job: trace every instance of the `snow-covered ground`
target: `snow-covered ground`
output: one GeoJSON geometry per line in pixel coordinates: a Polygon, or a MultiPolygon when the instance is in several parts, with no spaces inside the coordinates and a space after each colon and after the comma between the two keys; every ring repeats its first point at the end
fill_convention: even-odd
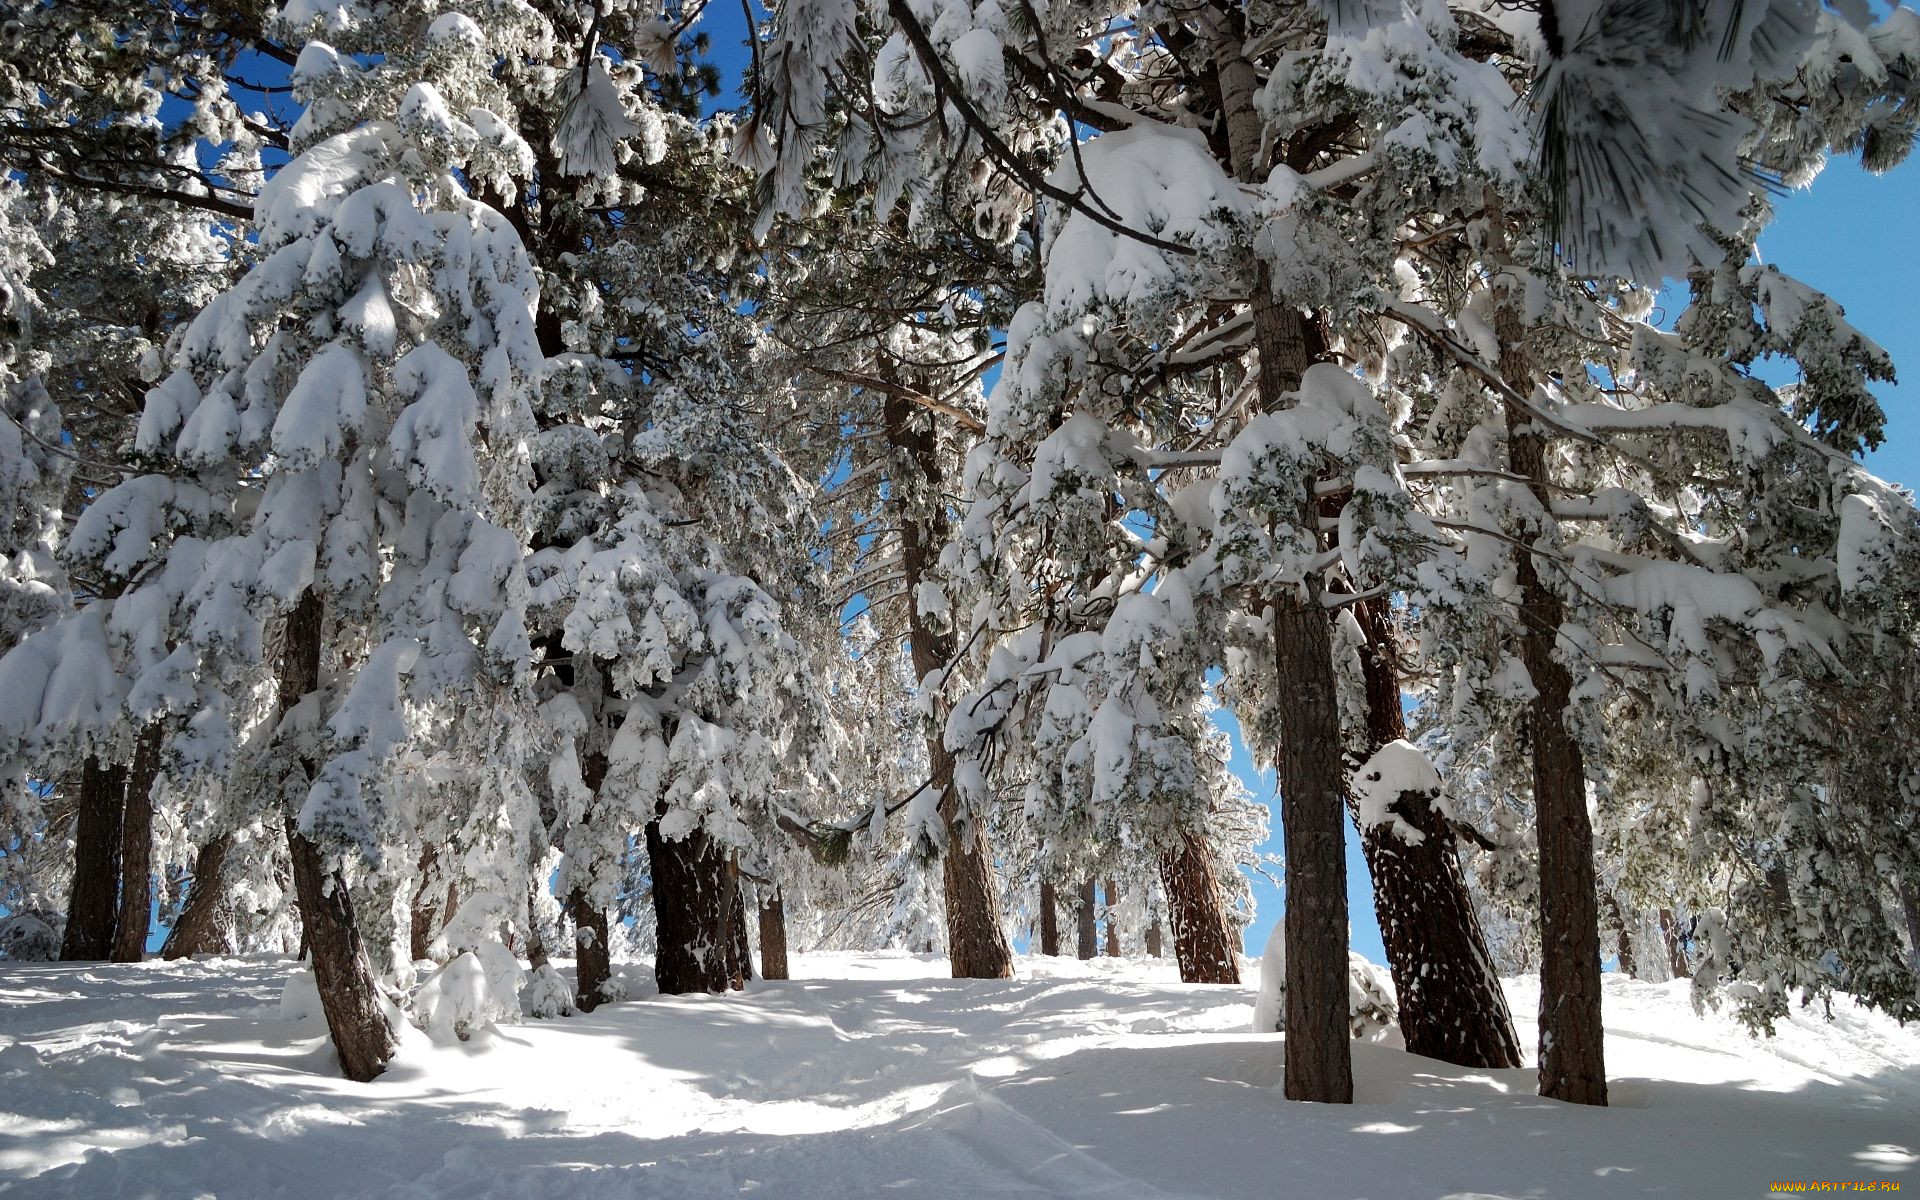
{"type": "MultiPolygon", "coordinates": [[[[1378,1045],[1356,1045],[1357,1104],[1331,1108],[1288,1103],[1280,1095],[1282,1037],[1246,1034],[1253,989],[1180,986],[1164,962],[1021,959],[1016,982],[950,981],[940,960],[878,955],[799,955],[793,983],[758,984],[742,996],[653,998],[609,1006],[590,1016],[513,1025],[454,1048],[412,1040],[388,1076],[367,1087],[336,1078],[320,1018],[280,1019],[285,960],[230,960],[124,966],[0,964],[0,1195],[104,1198],[401,1197],[497,1198],[812,1197],[1401,1197],[1765,1196],[1772,1180],[1892,1180],[1920,1190],[1920,1032],[1847,1007],[1827,1021],[1801,1014],[1771,1042],[1756,1042],[1723,1017],[1694,1015],[1682,984],[1652,986],[1609,976],[1605,999],[1614,1108],[1582,1110],[1533,1097],[1531,1073],[1460,1070],[1378,1045]]],[[[1516,1014],[1533,1011],[1531,982],[1509,985],[1516,1014]]]]}

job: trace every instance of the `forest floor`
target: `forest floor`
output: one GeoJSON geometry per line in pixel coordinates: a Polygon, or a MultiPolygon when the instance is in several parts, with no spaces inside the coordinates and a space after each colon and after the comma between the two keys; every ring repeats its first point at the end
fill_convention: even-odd
{"type": "MultiPolygon", "coordinates": [[[[590,1016],[513,1024],[446,1048],[414,1035],[386,1077],[365,1087],[338,1079],[320,1018],[280,1019],[286,960],[241,959],[121,966],[0,964],[0,1196],[184,1200],[349,1197],[577,1200],[746,1196],[775,1198],[1174,1197],[1260,1198],[1765,1197],[1773,1180],[1891,1181],[1920,1191],[1920,1031],[1851,1007],[1797,1014],[1772,1041],[1754,1041],[1725,1015],[1695,1015],[1683,983],[1652,985],[1609,975],[1605,998],[1613,1108],[1587,1110],[1537,1099],[1531,1072],[1458,1069],[1379,1044],[1356,1045],[1354,1106],[1294,1105],[1281,1097],[1283,1037],[1247,1034],[1253,987],[1179,985],[1161,960],[1020,960],[1014,982],[950,981],[943,960],[898,955],[796,955],[793,980],[722,997],[654,997],[606,1006],[590,1016]]],[[[1533,983],[1508,984],[1523,1043],[1532,1043],[1533,983]]]]}

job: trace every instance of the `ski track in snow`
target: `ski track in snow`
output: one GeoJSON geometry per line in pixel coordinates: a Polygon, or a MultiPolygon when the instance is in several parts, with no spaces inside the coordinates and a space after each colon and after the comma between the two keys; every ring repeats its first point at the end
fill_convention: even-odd
{"type": "MultiPolygon", "coordinates": [[[[951,981],[942,959],[895,955],[796,955],[794,979],[723,997],[652,997],[604,1007],[592,1015],[503,1026],[463,1046],[437,1047],[414,1034],[385,1078],[365,1087],[338,1078],[321,1019],[279,1019],[286,960],[257,958],[125,966],[0,964],[0,1197],[453,1200],[692,1198],[1070,1197],[1079,1200],[1308,1197],[1443,1200],[1603,1196],[1764,1196],[1772,1179],[1885,1179],[1920,1185],[1920,1033],[1849,1005],[1795,1015],[1772,1042],[1754,1041],[1723,1015],[1693,1013],[1685,986],[1606,978],[1612,1109],[1576,1109],[1532,1096],[1532,1071],[1469,1071],[1372,1044],[1355,1045],[1355,1106],[1292,1105],[1280,1096],[1283,1037],[1248,1035],[1253,987],[1180,986],[1164,961],[1020,959],[1017,981],[951,981]]],[[[1516,1014],[1537,1008],[1533,980],[1508,982],[1516,1014]]]]}

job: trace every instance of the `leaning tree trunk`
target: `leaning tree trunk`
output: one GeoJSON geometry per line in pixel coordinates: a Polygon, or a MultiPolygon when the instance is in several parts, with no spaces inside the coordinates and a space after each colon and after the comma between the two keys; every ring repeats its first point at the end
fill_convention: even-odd
{"type": "Polygon", "coordinates": [[[1095,883],[1091,877],[1086,877],[1078,889],[1076,916],[1077,921],[1076,936],[1076,956],[1082,960],[1091,960],[1097,954],[1097,928],[1095,894],[1095,883]]]}
{"type": "Polygon", "coordinates": [[[152,917],[152,789],[158,775],[164,728],[158,721],[145,726],[137,741],[132,765],[127,776],[120,854],[118,915],[112,956],[115,962],[138,962],[143,960],[152,917]]]}
{"type": "Polygon", "coordinates": [[[1121,952],[1116,908],[1118,901],[1118,891],[1116,881],[1108,879],[1105,886],[1106,926],[1105,955],[1109,957],[1119,957],[1121,952]]]}
{"type": "MultiPolygon", "coordinates": [[[[1280,740],[1277,757],[1287,869],[1285,927],[1286,1044],[1284,1093],[1288,1099],[1341,1103],[1352,1101],[1351,1049],[1348,1022],[1347,926],[1344,833],[1346,779],[1340,748],[1339,714],[1329,613],[1320,602],[1321,580],[1311,571],[1298,585],[1282,588],[1266,600],[1273,627],[1280,740]]],[[[1277,298],[1269,265],[1261,259],[1253,266],[1250,295],[1261,407],[1268,412],[1289,407],[1307,369],[1320,357],[1321,339],[1299,310],[1277,298]]],[[[1214,79],[1236,177],[1251,185],[1265,179],[1271,168],[1263,151],[1263,125],[1253,102],[1259,80],[1245,53],[1246,32],[1235,14],[1211,7],[1202,13],[1215,68],[1214,79]]],[[[1319,529],[1310,478],[1295,520],[1301,530],[1319,529]]]]}
{"type": "Polygon", "coordinates": [[[1201,834],[1182,833],[1180,849],[1161,854],[1159,866],[1181,981],[1188,983],[1237,984],[1241,983],[1235,944],[1236,935],[1228,916],[1209,848],[1201,834]]]}
{"type": "MultiPolygon", "coordinates": [[[[1582,752],[1566,726],[1572,687],[1571,674],[1556,652],[1564,615],[1562,600],[1542,576],[1534,554],[1523,551],[1515,555],[1522,662],[1535,690],[1526,718],[1531,748],[1538,848],[1542,954],[1539,1035],[1539,1094],[1566,1102],[1606,1105],[1596,873],[1582,752]]],[[[1551,498],[1546,439],[1531,415],[1512,402],[1505,404],[1510,471],[1526,480],[1541,519],[1533,535],[1547,541],[1551,525],[1551,498]]],[[[1505,300],[1496,308],[1495,323],[1501,349],[1500,372],[1508,387],[1523,397],[1533,393],[1531,368],[1524,351],[1525,328],[1513,304],[1505,300]]]]}
{"type": "Polygon", "coordinates": [[[223,872],[226,858],[233,844],[233,834],[225,833],[212,838],[198,850],[186,900],[162,948],[162,959],[177,960],[199,954],[219,954],[233,951],[225,935],[226,913],[223,872]]]}
{"type": "MultiPolygon", "coordinates": [[[[1411,844],[1385,825],[1361,829],[1361,846],[1372,878],[1376,913],[1398,1000],[1399,1021],[1409,1052],[1477,1069],[1520,1067],[1520,1049],[1505,998],[1470,897],[1451,828],[1428,794],[1406,793],[1393,809],[1420,837],[1411,844]]],[[[1377,598],[1356,604],[1353,611],[1366,637],[1360,656],[1367,692],[1369,749],[1375,751],[1406,736],[1399,672],[1398,647],[1389,601],[1377,598]]],[[[1358,805],[1350,791],[1349,802],[1359,829],[1358,805]]]]}
{"type": "Polygon", "coordinates": [[[82,769],[77,798],[75,830],[75,859],[68,914],[60,955],[61,961],[96,961],[109,959],[114,946],[118,901],[119,866],[126,773],[122,766],[103,765],[95,755],[88,755],[82,769]]]}
{"type": "MultiPolygon", "coordinates": [[[[932,777],[940,791],[938,808],[946,837],[942,857],[947,943],[953,978],[1011,978],[1013,970],[1011,945],[1001,922],[991,853],[983,822],[965,811],[954,777],[954,758],[937,732],[928,742],[932,777]]],[[[948,533],[942,477],[930,416],[891,392],[884,401],[883,414],[889,446],[906,453],[916,478],[900,481],[900,563],[906,595],[914,598],[923,582],[929,582],[935,558],[948,533]],[[916,514],[908,496],[923,496],[924,514],[916,514]]],[[[906,605],[910,653],[916,678],[922,681],[945,666],[953,651],[952,636],[929,625],[917,600],[906,605]]],[[[944,706],[936,704],[936,717],[944,715],[944,706]]],[[[936,731],[945,724],[936,719],[936,731]]]]}
{"type": "Polygon", "coordinates": [[[761,961],[761,977],[766,980],[785,980],[790,978],[784,904],[781,895],[777,891],[761,900],[758,915],[761,961]]]}
{"type": "Polygon", "coordinates": [[[1050,881],[1042,881],[1039,892],[1039,928],[1040,950],[1043,955],[1059,956],[1058,902],[1055,887],[1050,881]]]}
{"type": "Polygon", "coordinates": [[[744,904],[736,873],[725,851],[698,827],[679,839],[662,836],[657,818],[646,826],[657,934],[655,979],[660,993],[721,992],[742,987],[750,972],[745,957],[744,904]]]}
{"type": "MultiPolygon", "coordinates": [[[[328,870],[320,847],[299,830],[296,813],[288,812],[285,821],[295,892],[322,1008],[345,1076],[363,1083],[379,1076],[399,1048],[355,921],[350,889],[340,869],[328,870]]],[[[279,685],[278,710],[282,718],[307,695],[319,689],[323,604],[317,592],[306,590],[286,619],[279,685]]],[[[315,765],[303,760],[300,767],[310,779],[315,765]]]]}

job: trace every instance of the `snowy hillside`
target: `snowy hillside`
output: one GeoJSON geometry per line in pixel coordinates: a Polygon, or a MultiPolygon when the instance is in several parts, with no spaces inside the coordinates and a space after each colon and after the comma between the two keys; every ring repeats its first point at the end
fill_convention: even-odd
{"type": "MultiPolygon", "coordinates": [[[[282,1019],[286,960],[252,959],[130,965],[0,965],[0,1194],[9,1197],[425,1198],[846,1197],[1402,1197],[1763,1196],[1773,1180],[1890,1180],[1920,1186],[1920,1031],[1850,1008],[1794,1018],[1773,1042],[1756,1042],[1723,1017],[1694,1015],[1682,984],[1648,985],[1609,975],[1605,1003],[1613,1108],[1574,1108],[1535,1097],[1531,1071],[1465,1071],[1378,1045],[1355,1046],[1356,1105],[1313,1107],[1280,1098],[1282,1037],[1247,1034],[1254,989],[1179,985],[1163,961],[1021,959],[1015,982],[948,980],[944,960],[868,955],[801,955],[792,982],[753,985],[742,995],[650,998],[567,1019],[510,1025],[453,1049],[414,1039],[380,1081],[362,1086],[338,1078],[320,1016],[282,1019]]],[[[1525,1045],[1537,994],[1525,980],[1508,982],[1525,1045]]]]}

